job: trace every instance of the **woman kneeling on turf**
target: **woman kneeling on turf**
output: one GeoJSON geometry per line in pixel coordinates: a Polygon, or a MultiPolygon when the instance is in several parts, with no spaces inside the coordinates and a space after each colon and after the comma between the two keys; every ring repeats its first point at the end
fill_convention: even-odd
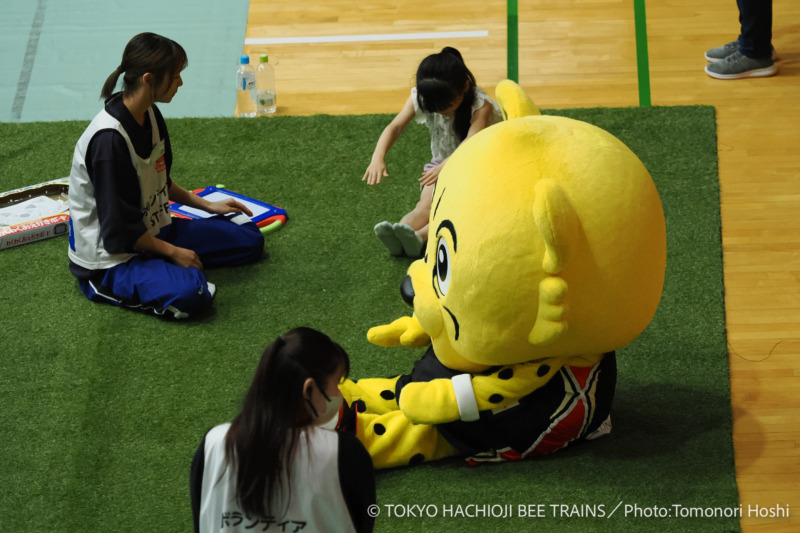
{"type": "Polygon", "coordinates": [[[175,318],[185,318],[210,307],[216,290],[201,271],[204,266],[229,266],[253,262],[263,255],[264,239],[257,226],[248,217],[253,215],[248,208],[233,199],[210,202],[182,188],[171,180],[172,151],[165,122],[155,103],[170,103],[182,83],[181,72],[187,65],[187,54],[178,43],[156,34],[142,33],[132,38],[125,48],[121,63],[107,79],[100,94],[106,104],[80,138],[75,149],[69,181],[70,227],[69,252],[70,270],[78,280],[81,291],[91,300],[175,318]],[[213,217],[199,220],[171,219],[169,205],[170,200],[211,213],[213,217]],[[123,92],[114,93],[118,79],[123,75],[123,92]]]}

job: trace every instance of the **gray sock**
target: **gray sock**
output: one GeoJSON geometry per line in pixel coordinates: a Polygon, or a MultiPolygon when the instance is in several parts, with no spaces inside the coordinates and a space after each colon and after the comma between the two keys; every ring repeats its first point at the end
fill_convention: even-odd
{"type": "Polygon", "coordinates": [[[375,226],[374,229],[375,234],[384,245],[392,256],[401,256],[403,253],[403,246],[396,236],[394,232],[392,224],[386,221],[382,221],[375,226]]]}
{"type": "Polygon", "coordinates": [[[424,245],[422,238],[408,225],[400,223],[397,223],[393,225],[394,234],[401,244],[405,255],[411,258],[418,258],[421,256],[424,245]]]}

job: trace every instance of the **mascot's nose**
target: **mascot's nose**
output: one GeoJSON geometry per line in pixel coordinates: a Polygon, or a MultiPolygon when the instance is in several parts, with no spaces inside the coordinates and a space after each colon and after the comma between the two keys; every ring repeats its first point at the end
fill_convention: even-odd
{"type": "Polygon", "coordinates": [[[401,283],[400,290],[402,298],[408,305],[413,307],[414,299],[415,295],[411,279],[411,277],[407,275],[401,283]]]}

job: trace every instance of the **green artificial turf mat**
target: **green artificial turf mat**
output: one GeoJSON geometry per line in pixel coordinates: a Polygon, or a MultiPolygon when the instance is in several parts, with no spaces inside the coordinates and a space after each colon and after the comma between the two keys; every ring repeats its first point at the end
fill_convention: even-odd
{"type": "MultiPolygon", "coordinates": [[[[410,125],[388,157],[389,178],[373,188],[360,181],[379,134],[392,117],[385,115],[358,116],[272,117],[268,119],[169,119],[174,154],[173,179],[187,189],[222,184],[235,191],[285,208],[291,217],[285,228],[267,236],[267,258],[256,265],[207,272],[219,289],[213,313],[201,320],[175,323],[87,301],[67,269],[67,238],[59,237],[0,251],[0,382],[3,488],[0,495],[1,531],[190,531],[188,468],[197,445],[207,428],[232,419],[264,347],[285,330],[303,324],[325,331],[351,354],[353,378],[407,373],[423,349],[373,347],[366,340],[367,329],[411,312],[400,299],[399,285],[411,260],[389,257],[371,231],[377,221],[397,221],[418,199],[416,180],[430,155],[427,128],[410,125]]],[[[551,110],[598,125],[619,137],[643,160],[658,186],[667,219],[668,263],[663,299],[652,324],[638,339],[618,353],[619,374],[611,435],[540,459],[470,468],[460,459],[378,472],[378,531],[718,531],[739,530],[738,517],[697,517],[697,511],[727,514],[738,508],[731,434],[730,392],[724,317],[715,116],[711,107],[551,110]]],[[[87,122],[0,124],[0,192],[68,175],[74,144],[87,122]]]]}

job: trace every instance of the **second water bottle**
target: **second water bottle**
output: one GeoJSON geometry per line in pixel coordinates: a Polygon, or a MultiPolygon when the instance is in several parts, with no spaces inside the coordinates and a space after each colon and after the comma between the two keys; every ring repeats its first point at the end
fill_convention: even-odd
{"type": "Polygon", "coordinates": [[[269,62],[268,54],[261,54],[259,65],[256,71],[256,82],[258,105],[257,107],[259,115],[266,115],[276,113],[276,95],[274,70],[272,66],[269,62]]]}

